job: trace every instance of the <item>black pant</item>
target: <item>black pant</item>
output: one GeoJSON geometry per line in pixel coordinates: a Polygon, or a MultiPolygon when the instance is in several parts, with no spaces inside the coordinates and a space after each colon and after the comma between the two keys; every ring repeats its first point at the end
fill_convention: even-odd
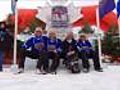
{"type": "Polygon", "coordinates": [[[84,68],[89,69],[90,67],[88,59],[91,58],[93,61],[95,70],[97,70],[101,68],[100,66],[99,55],[98,57],[98,52],[96,52],[92,50],[88,53],[85,51],[83,51],[79,52],[79,58],[83,59],[82,60],[83,69],[84,68]]]}
{"type": "Polygon", "coordinates": [[[47,63],[48,59],[47,61],[47,55],[46,51],[41,52],[39,53],[31,51],[25,50],[26,49],[21,49],[20,53],[21,59],[19,63],[19,68],[23,68],[24,69],[25,58],[28,57],[32,58],[33,59],[38,59],[37,66],[37,68],[41,70],[42,66],[45,71],[47,71],[48,67],[48,61],[47,63]]]}
{"type": "Polygon", "coordinates": [[[78,58],[77,53],[73,54],[68,56],[67,53],[64,59],[65,66],[66,65],[68,65],[72,62],[78,60],[78,58]]]}
{"type": "Polygon", "coordinates": [[[52,63],[49,69],[51,73],[52,72],[55,72],[57,69],[59,65],[60,60],[59,62],[59,55],[56,53],[49,51],[48,52],[48,59],[52,59],[52,63]]]}

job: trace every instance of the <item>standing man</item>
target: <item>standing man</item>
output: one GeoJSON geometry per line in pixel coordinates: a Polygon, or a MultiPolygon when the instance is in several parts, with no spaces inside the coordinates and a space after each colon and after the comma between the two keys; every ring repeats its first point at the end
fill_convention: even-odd
{"type": "Polygon", "coordinates": [[[83,59],[82,60],[83,70],[83,72],[87,72],[85,73],[89,72],[90,67],[88,59],[91,58],[92,58],[92,59],[94,63],[94,69],[99,72],[102,72],[103,70],[101,68],[99,60],[98,52],[94,50],[91,44],[87,39],[85,35],[81,35],[77,43],[77,46],[79,54],[78,53],[79,58],[83,59]]]}
{"type": "Polygon", "coordinates": [[[48,43],[46,43],[47,37],[42,36],[42,31],[41,27],[36,27],[35,31],[34,32],[34,36],[29,39],[22,45],[21,54],[21,61],[20,59],[19,67],[20,69],[18,73],[23,73],[24,69],[24,67],[25,57],[29,57],[33,59],[38,59],[37,66],[37,73],[44,73],[44,75],[47,71],[47,66],[48,68],[47,64],[46,60],[47,62],[46,44],[48,43]]]}
{"type": "Polygon", "coordinates": [[[7,30],[6,32],[7,28],[6,30],[6,24],[3,22],[1,22],[0,25],[0,72],[3,71],[2,65],[3,63],[3,59],[4,61],[3,57],[6,44],[6,40],[7,30]]]}

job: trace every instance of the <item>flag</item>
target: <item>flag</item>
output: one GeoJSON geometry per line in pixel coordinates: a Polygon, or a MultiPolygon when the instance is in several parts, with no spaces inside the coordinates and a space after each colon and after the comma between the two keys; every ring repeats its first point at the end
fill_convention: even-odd
{"type": "Polygon", "coordinates": [[[117,2],[117,15],[119,18],[120,12],[120,0],[117,2]]]}
{"type": "Polygon", "coordinates": [[[114,0],[101,0],[99,4],[99,11],[100,19],[102,19],[106,14],[110,12],[115,8],[115,4],[114,0]]]}
{"type": "Polygon", "coordinates": [[[19,0],[11,0],[11,9],[13,13],[14,14],[15,14],[16,4],[16,2],[19,0]]]}

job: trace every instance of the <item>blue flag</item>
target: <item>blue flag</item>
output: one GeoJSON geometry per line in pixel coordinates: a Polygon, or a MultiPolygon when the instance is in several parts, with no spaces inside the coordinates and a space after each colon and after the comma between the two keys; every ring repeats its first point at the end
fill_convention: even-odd
{"type": "Polygon", "coordinates": [[[101,0],[101,2],[99,4],[99,9],[100,19],[102,19],[106,14],[110,12],[115,8],[115,4],[114,0],[101,0]]]}
{"type": "Polygon", "coordinates": [[[119,18],[120,12],[120,0],[119,0],[117,4],[117,15],[119,18]]]}
{"type": "Polygon", "coordinates": [[[16,4],[17,0],[11,0],[11,9],[13,13],[14,14],[15,14],[16,4]]]}

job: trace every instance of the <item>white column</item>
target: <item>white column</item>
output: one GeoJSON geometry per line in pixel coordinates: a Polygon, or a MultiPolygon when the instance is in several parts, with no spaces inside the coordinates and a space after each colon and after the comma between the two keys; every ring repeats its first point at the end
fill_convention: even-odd
{"type": "Polygon", "coordinates": [[[16,64],[17,62],[17,39],[18,27],[18,13],[17,4],[16,2],[15,15],[15,22],[14,35],[14,47],[13,60],[13,64],[16,64]]]}
{"type": "MultiPolygon", "coordinates": [[[[101,39],[100,35],[98,35],[98,45],[99,57],[100,63],[102,68],[102,57],[101,59],[102,55],[102,50],[101,43],[101,39]]],[[[98,34],[100,34],[99,31],[100,33],[100,23],[99,12],[99,8],[96,8],[96,23],[97,21],[98,34]]]]}

